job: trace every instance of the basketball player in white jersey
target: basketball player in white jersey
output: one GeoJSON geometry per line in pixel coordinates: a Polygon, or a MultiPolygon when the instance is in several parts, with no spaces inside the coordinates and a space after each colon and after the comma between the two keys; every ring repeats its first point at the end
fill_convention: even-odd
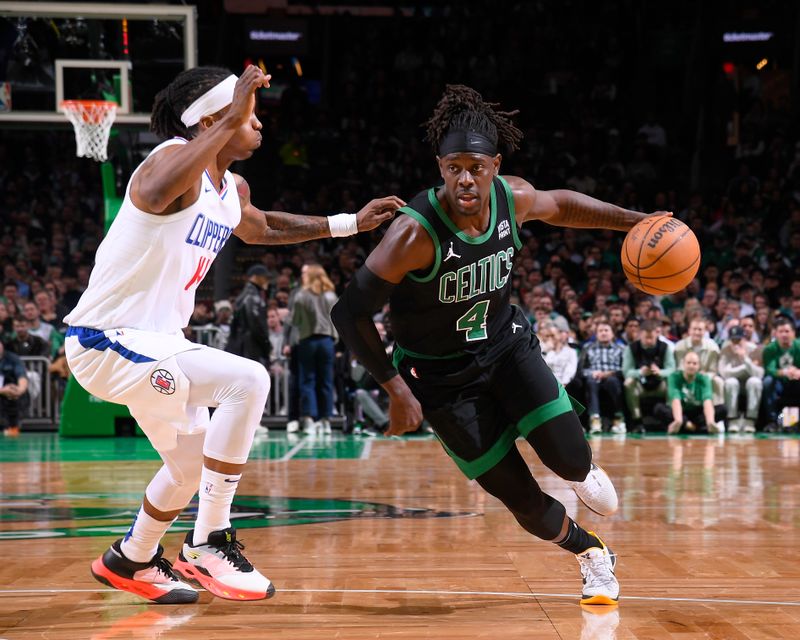
{"type": "Polygon", "coordinates": [[[326,218],[259,210],[250,203],[247,182],[227,169],[235,161],[249,158],[261,143],[261,124],[254,113],[256,89],[269,86],[269,77],[252,65],[238,79],[226,70],[206,67],[184,71],[156,97],[150,127],[169,140],[157,146],[131,177],[120,212],[98,250],[88,287],[74,310],[64,319],[69,325],[66,348],[69,365],[78,382],[90,393],[104,400],[126,405],[165,463],[146,488],[143,503],[128,533],[92,563],[92,574],[101,582],[160,603],[194,603],[198,596],[190,581],[220,597],[237,600],[264,599],[274,594],[274,585],[245,558],[230,519],[230,508],[269,392],[269,376],[261,364],[186,340],[181,333],[193,310],[196,289],[231,233],[249,243],[278,244],[352,234],[377,227],[405,203],[393,196],[372,201],[357,214],[339,214],[326,218]],[[188,533],[174,567],[165,559],[159,541],[196,492],[200,496],[195,528],[188,533]],[[217,408],[210,420],[208,406],[217,408]]]}

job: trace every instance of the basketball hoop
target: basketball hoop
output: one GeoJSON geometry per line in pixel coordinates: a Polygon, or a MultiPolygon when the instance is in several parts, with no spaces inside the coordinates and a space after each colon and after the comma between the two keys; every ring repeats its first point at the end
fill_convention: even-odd
{"type": "Polygon", "coordinates": [[[102,163],[107,160],[107,148],[111,127],[115,119],[117,106],[116,102],[93,100],[66,100],[61,102],[61,107],[74,128],[77,146],[77,156],[91,158],[102,163]]]}

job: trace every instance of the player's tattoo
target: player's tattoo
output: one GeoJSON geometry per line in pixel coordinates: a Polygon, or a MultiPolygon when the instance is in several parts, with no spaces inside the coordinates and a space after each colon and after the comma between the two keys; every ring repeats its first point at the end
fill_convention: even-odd
{"type": "Polygon", "coordinates": [[[559,214],[556,218],[548,221],[561,226],[581,228],[601,228],[626,231],[639,222],[644,215],[623,209],[614,205],[603,202],[582,194],[568,193],[561,191],[561,197],[557,198],[559,206],[559,214]]]}
{"type": "Polygon", "coordinates": [[[330,229],[327,217],[323,216],[311,216],[272,211],[264,211],[268,226],[265,230],[263,244],[289,244],[330,237],[330,229]]]}

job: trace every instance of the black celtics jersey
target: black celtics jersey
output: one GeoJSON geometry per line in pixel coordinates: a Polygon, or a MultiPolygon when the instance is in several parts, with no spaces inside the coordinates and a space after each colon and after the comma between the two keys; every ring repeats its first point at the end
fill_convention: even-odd
{"type": "Polygon", "coordinates": [[[511,323],[510,284],[514,256],[520,247],[515,218],[512,191],[503,178],[497,177],[492,182],[490,200],[490,220],[487,230],[478,237],[472,237],[459,230],[438,202],[434,188],[421,192],[399,211],[414,218],[424,227],[432,239],[435,251],[434,263],[429,271],[409,273],[393,291],[390,300],[391,328],[398,346],[409,356],[421,358],[440,358],[479,352],[485,341],[511,323]]]}

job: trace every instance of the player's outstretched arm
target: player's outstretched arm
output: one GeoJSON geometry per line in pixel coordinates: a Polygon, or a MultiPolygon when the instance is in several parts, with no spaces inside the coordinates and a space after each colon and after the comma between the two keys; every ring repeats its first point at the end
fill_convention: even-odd
{"type": "Polygon", "coordinates": [[[274,211],[264,211],[257,208],[250,202],[250,189],[248,183],[241,176],[234,174],[241,207],[241,221],[234,231],[236,235],[248,244],[262,244],[269,245],[290,244],[325,238],[354,235],[359,232],[371,230],[393,217],[396,211],[406,203],[396,196],[389,196],[372,200],[356,214],[339,214],[332,216],[313,216],[274,211]]]}
{"type": "MultiPolygon", "coordinates": [[[[504,177],[513,191],[517,222],[521,224],[531,220],[539,220],[557,226],[579,228],[599,228],[623,231],[627,231],[648,215],[616,206],[575,191],[563,190],[538,191],[524,179],[513,176],[504,177]]],[[[658,211],[657,215],[671,215],[670,212],[658,211]]]]}
{"type": "Polygon", "coordinates": [[[203,170],[216,161],[217,156],[238,129],[247,123],[253,115],[256,90],[261,87],[268,87],[270,76],[265,76],[259,68],[251,65],[242,74],[235,84],[233,100],[227,112],[218,120],[208,119],[212,124],[206,127],[194,138],[185,145],[170,146],[149,157],[134,176],[131,185],[131,199],[136,207],[148,213],[166,215],[184,208],[198,198],[203,170]],[[185,198],[188,202],[179,202],[185,198]]]}
{"type": "Polygon", "coordinates": [[[389,412],[390,424],[387,435],[396,435],[415,430],[422,421],[421,407],[388,358],[372,318],[388,299],[393,289],[409,272],[429,267],[434,261],[434,247],[430,237],[416,221],[407,216],[401,216],[392,224],[384,237],[349,283],[344,293],[332,310],[331,317],[342,339],[353,354],[389,394],[390,402],[389,412]]]}

